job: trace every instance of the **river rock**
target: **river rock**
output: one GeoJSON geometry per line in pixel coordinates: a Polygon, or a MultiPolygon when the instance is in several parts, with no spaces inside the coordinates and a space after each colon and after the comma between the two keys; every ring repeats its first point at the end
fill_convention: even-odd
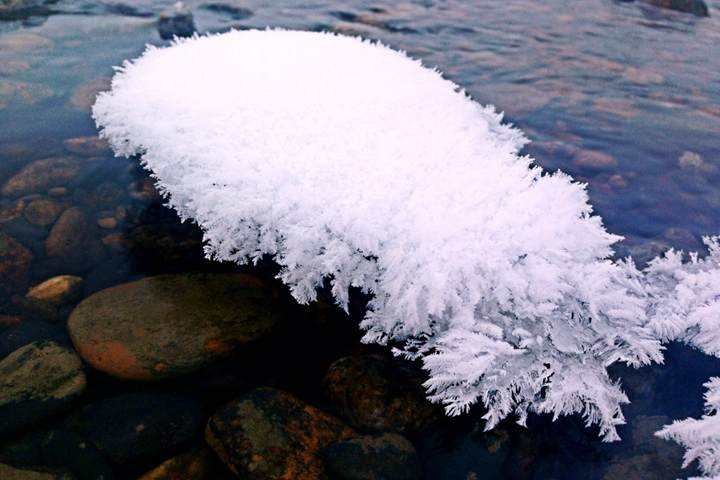
{"type": "Polygon", "coordinates": [[[209,420],[205,433],[206,441],[215,451],[228,468],[240,477],[250,480],[271,480],[280,479],[307,480],[324,479],[328,477],[319,451],[331,444],[352,437],[355,433],[338,419],[306,403],[287,393],[271,388],[259,388],[241,397],[218,410],[209,420]]]}
{"type": "Polygon", "coordinates": [[[415,480],[421,478],[421,470],[417,453],[413,445],[404,437],[398,434],[389,433],[377,436],[366,436],[350,439],[335,443],[327,447],[323,451],[326,467],[332,478],[340,480],[415,480]]]}
{"type": "Polygon", "coordinates": [[[1,193],[6,196],[16,197],[33,193],[39,193],[44,192],[51,188],[65,185],[75,179],[81,171],[81,165],[79,161],[71,157],[53,157],[35,161],[26,166],[7,181],[1,189],[1,193]]]}
{"type": "Polygon", "coordinates": [[[27,469],[15,468],[9,465],[0,464],[0,479],[5,480],[74,480],[71,475],[63,473],[53,473],[27,469]]]}
{"type": "Polygon", "coordinates": [[[195,26],[192,12],[179,1],[171,7],[161,13],[158,19],[157,24],[158,32],[162,40],[169,40],[176,36],[179,37],[191,37],[195,32],[195,26]]]}
{"type": "Polygon", "coordinates": [[[70,350],[50,341],[33,343],[20,348],[0,361],[0,436],[5,436],[49,416],[66,407],[85,390],[86,380],[79,357],[70,350]]]}
{"type": "Polygon", "coordinates": [[[38,315],[42,318],[52,321],[56,321],[68,313],[67,307],[79,300],[83,291],[83,279],[79,277],[70,275],[61,275],[49,279],[31,288],[25,296],[25,306],[33,313],[38,315]]]}
{"type": "Polygon", "coordinates": [[[603,171],[615,168],[618,164],[617,160],[612,156],[603,152],[592,150],[579,150],[575,155],[573,161],[574,165],[592,171],[603,171]]]}
{"type": "Polygon", "coordinates": [[[105,399],[86,407],[72,418],[68,423],[79,433],[115,463],[150,461],[171,455],[186,447],[201,436],[204,420],[202,405],[193,399],[171,394],[133,393],[105,399]]]}
{"type": "Polygon", "coordinates": [[[25,288],[26,288],[29,278],[29,271],[33,256],[31,252],[11,236],[5,234],[0,231],[0,294],[10,295],[25,288]]]}
{"type": "Polygon", "coordinates": [[[39,198],[28,203],[23,212],[23,215],[27,221],[31,224],[43,227],[50,225],[55,221],[63,210],[63,207],[55,201],[45,198],[39,198]]]}
{"type": "Polygon", "coordinates": [[[216,461],[212,452],[205,448],[203,448],[176,456],[165,461],[156,467],[142,475],[138,480],[215,480],[218,478],[215,468],[216,461]]]}
{"type": "Polygon", "coordinates": [[[0,224],[11,222],[19,218],[22,214],[27,202],[22,199],[12,200],[2,199],[0,202],[0,224]]]}
{"type": "Polygon", "coordinates": [[[705,17],[709,16],[709,10],[707,4],[702,0],[643,0],[644,2],[658,7],[677,11],[686,13],[690,13],[698,16],[705,17]]]}
{"type": "Polygon", "coordinates": [[[73,92],[69,101],[70,105],[75,108],[81,110],[89,111],[94,103],[98,93],[110,89],[111,79],[108,77],[100,77],[91,80],[84,84],[78,86],[73,92]]]}
{"type": "Polygon", "coordinates": [[[85,136],[66,139],[63,143],[66,150],[71,153],[84,157],[98,157],[108,155],[110,154],[109,146],[106,140],[102,139],[97,136],[85,136]]]}
{"type": "Polygon", "coordinates": [[[83,210],[77,207],[73,207],[64,211],[53,226],[45,242],[45,250],[48,257],[52,258],[75,270],[80,270],[92,263],[93,260],[98,258],[102,250],[101,242],[95,231],[95,226],[91,223],[83,210]]]}
{"type": "Polygon", "coordinates": [[[267,335],[279,322],[278,308],[270,291],[255,277],[242,274],[191,274],[187,275],[162,275],[120,285],[95,293],[80,303],[71,314],[68,324],[70,335],[80,355],[94,368],[119,378],[135,380],[154,380],[179,376],[199,369],[216,360],[230,356],[242,347],[267,335]]]}
{"type": "Polygon", "coordinates": [[[356,428],[369,431],[387,431],[404,432],[421,430],[430,424],[438,415],[438,411],[425,397],[425,393],[422,388],[423,378],[421,373],[411,364],[379,354],[367,354],[341,358],[331,365],[324,379],[325,393],[337,409],[340,416],[356,428]]]}

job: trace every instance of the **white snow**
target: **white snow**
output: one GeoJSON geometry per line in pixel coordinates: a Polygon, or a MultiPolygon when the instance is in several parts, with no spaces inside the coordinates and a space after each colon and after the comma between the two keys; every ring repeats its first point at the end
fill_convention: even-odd
{"type": "MultiPolygon", "coordinates": [[[[350,285],[374,295],[363,325],[367,341],[390,343],[407,355],[421,358],[430,375],[427,385],[433,400],[444,403],[449,414],[461,413],[480,399],[488,409],[488,429],[513,412],[522,423],[528,412],[581,413],[609,441],[617,438],[615,426],[624,422],[619,406],[628,398],[608,376],[605,367],[619,361],[639,365],[661,360],[662,298],[678,283],[674,279],[655,286],[630,262],[609,261],[617,237],[606,232],[598,216],[594,216],[584,187],[563,173],[547,174],[519,152],[527,140],[490,107],[480,106],[438,72],[383,45],[332,34],[277,30],[249,30],[177,41],[171,48],[149,48],[140,58],[124,64],[113,79],[112,90],[99,96],[93,112],[98,125],[118,155],[140,155],[172,207],[185,219],[193,219],[205,230],[206,253],[213,258],[246,262],[271,253],[283,268],[281,276],[299,302],[312,301],[324,277],[330,280],[339,305],[346,305],[350,285]]],[[[675,329],[663,336],[681,337],[675,329]]]]}

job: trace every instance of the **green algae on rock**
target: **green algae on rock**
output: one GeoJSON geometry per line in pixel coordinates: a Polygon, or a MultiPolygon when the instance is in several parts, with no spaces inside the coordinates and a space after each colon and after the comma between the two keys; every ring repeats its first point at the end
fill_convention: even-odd
{"type": "Polygon", "coordinates": [[[280,322],[277,305],[271,291],[257,278],[242,274],[179,274],[150,277],[112,287],[96,293],[82,301],[71,314],[68,324],[69,331],[76,348],[85,361],[95,368],[115,377],[132,380],[156,380],[178,376],[198,370],[216,360],[230,356],[240,348],[269,334],[280,322]]]}

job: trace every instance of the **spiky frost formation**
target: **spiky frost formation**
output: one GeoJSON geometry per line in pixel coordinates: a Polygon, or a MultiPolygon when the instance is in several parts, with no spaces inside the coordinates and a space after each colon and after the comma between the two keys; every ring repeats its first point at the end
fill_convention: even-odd
{"type": "Polygon", "coordinates": [[[569,414],[579,412],[609,440],[617,439],[615,426],[624,422],[620,407],[628,398],[609,378],[605,367],[617,361],[638,365],[661,360],[661,346],[648,320],[648,284],[632,263],[609,261],[617,237],[606,232],[588,202],[586,190],[563,173],[547,174],[518,152],[527,140],[490,107],[480,106],[438,72],[380,44],[332,34],[274,30],[251,30],[183,40],[169,48],[149,48],[139,59],[124,64],[113,80],[111,91],[100,95],[92,112],[102,133],[119,155],[141,155],[168,201],[184,219],[194,219],[205,231],[206,253],[212,258],[243,263],[271,253],[282,268],[280,276],[300,302],[312,301],[322,280],[328,278],[339,305],[346,306],[351,285],[373,295],[363,325],[366,341],[401,344],[400,353],[421,358],[431,377],[427,384],[433,400],[445,404],[449,414],[458,414],[480,399],[488,408],[488,427],[514,412],[522,422],[529,411],[569,414]]]}

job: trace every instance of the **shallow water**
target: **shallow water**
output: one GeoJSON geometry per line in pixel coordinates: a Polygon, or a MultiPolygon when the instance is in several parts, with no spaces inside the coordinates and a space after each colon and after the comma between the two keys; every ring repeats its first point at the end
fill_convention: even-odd
{"type": "MultiPolygon", "coordinates": [[[[720,47],[720,1],[710,1],[710,18],[657,9],[642,3],[605,0],[549,1],[510,0],[502,2],[331,2],[241,2],[252,14],[205,9],[200,1],[185,2],[194,9],[196,25],[201,32],[267,26],[335,31],[378,39],[440,69],[481,103],[493,103],[533,141],[525,150],[548,170],[562,169],[588,185],[590,199],[610,230],[627,238],[617,249],[642,261],[668,247],[699,249],[702,235],[720,232],[720,47]]],[[[118,3],[58,2],[52,15],[0,22],[0,184],[30,161],[67,153],[63,140],[96,133],[88,110],[96,91],[105,89],[114,65],[139,54],[147,43],[162,44],[153,22],[157,13],[172,1],[143,0],[123,9],[118,3]]],[[[676,478],[664,459],[678,455],[671,445],[651,441],[652,426],[668,418],[701,414],[701,383],[718,370],[719,362],[674,345],[668,355],[676,359],[668,366],[623,373],[632,404],[625,409],[630,423],[620,431],[624,442],[608,447],[573,419],[552,425],[545,419],[532,419],[529,432],[510,429],[497,449],[487,449],[488,437],[475,417],[466,417],[420,442],[428,478],[676,478]],[[531,455],[532,468],[519,467],[531,455]]],[[[139,275],[161,271],[216,268],[201,262],[198,231],[177,221],[144,186],[144,173],[131,162],[103,156],[82,161],[82,173],[57,200],[64,207],[80,205],[96,218],[121,217],[116,228],[92,228],[99,239],[119,233],[132,239],[134,248],[119,248],[107,239],[101,253],[57,260],[45,257],[43,245],[50,228],[30,224],[24,217],[0,216],[0,228],[30,250],[34,257],[26,283],[31,285],[55,274],[74,272],[86,278],[88,293],[139,275]],[[126,216],[115,214],[121,205],[126,216]]],[[[4,289],[0,308],[12,314],[12,297],[28,286],[18,283],[4,289]]],[[[11,211],[16,199],[1,198],[0,209],[11,211]]]]}

